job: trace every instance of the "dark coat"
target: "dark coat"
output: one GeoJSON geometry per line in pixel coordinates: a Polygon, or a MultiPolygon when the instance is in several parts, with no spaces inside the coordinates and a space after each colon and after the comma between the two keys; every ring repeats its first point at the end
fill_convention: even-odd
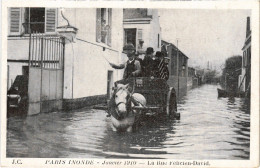
{"type": "Polygon", "coordinates": [[[154,60],[150,57],[149,56],[145,56],[142,62],[142,76],[145,77],[149,77],[154,76],[154,68],[155,64],[154,60]]]}

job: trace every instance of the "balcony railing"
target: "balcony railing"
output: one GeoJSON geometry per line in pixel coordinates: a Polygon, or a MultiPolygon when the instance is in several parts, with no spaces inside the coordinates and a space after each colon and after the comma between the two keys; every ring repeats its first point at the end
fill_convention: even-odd
{"type": "Polygon", "coordinates": [[[45,33],[45,22],[31,22],[29,23],[24,23],[22,24],[24,28],[24,32],[25,34],[29,34],[35,32],[41,33],[45,33]]]}

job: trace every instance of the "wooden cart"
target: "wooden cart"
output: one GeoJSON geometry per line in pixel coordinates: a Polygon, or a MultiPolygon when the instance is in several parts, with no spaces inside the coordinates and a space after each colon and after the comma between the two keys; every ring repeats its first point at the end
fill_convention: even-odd
{"type": "Polygon", "coordinates": [[[177,98],[175,90],[173,87],[169,87],[166,80],[158,78],[138,77],[136,78],[131,78],[124,82],[125,83],[129,83],[132,88],[133,88],[134,92],[135,93],[139,93],[143,95],[146,99],[147,103],[145,107],[133,107],[133,109],[138,110],[141,114],[150,115],[164,115],[178,119],[180,118],[180,114],[177,111],[177,98]]]}

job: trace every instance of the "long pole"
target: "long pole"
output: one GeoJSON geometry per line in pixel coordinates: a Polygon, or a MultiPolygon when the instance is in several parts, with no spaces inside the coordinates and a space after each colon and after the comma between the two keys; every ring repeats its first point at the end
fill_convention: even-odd
{"type": "Polygon", "coordinates": [[[178,42],[178,38],[177,40],[177,77],[178,81],[177,86],[178,90],[178,94],[177,95],[179,99],[179,55],[178,42]]]}
{"type": "Polygon", "coordinates": [[[39,46],[40,52],[41,52],[40,55],[41,59],[40,57],[41,61],[40,59],[41,63],[41,66],[40,64],[41,68],[41,76],[40,89],[41,87],[40,92],[40,112],[42,112],[42,93],[43,79],[43,35],[41,36],[39,35],[38,39],[41,46],[39,46]]]}

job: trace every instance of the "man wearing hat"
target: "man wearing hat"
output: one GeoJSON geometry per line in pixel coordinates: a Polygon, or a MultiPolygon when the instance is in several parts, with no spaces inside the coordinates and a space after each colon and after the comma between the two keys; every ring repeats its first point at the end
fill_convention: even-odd
{"type": "Polygon", "coordinates": [[[128,59],[128,61],[126,63],[118,65],[111,63],[110,64],[113,68],[118,69],[123,69],[125,68],[124,72],[123,79],[126,79],[130,77],[136,77],[140,75],[141,71],[141,66],[139,61],[135,59],[135,48],[133,44],[131,43],[129,43],[123,48],[127,55],[128,59]]]}
{"type": "Polygon", "coordinates": [[[163,79],[168,80],[169,76],[169,71],[167,65],[164,60],[164,56],[162,52],[158,51],[157,51],[155,56],[156,58],[155,63],[155,67],[153,68],[157,69],[156,72],[156,77],[163,79]]]}
{"type": "Polygon", "coordinates": [[[142,75],[145,77],[149,77],[154,76],[154,65],[155,63],[153,59],[152,60],[153,56],[154,50],[152,47],[148,47],[146,51],[146,54],[142,62],[142,69],[143,67],[142,71],[143,71],[142,75]]]}

